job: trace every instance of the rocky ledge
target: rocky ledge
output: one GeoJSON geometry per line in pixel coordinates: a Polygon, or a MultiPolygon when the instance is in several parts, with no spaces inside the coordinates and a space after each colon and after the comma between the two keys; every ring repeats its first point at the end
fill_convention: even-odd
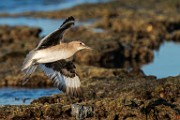
{"type": "Polygon", "coordinates": [[[174,77],[170,77],[163,79],[157,79],[153,76],[145,76],[142,74],[138,74],[135,72],[128,73],[123,70],[100,69],[96,68],[92,68],[89,72],[90,77],[85,77],[85,72],[82,76],[82,84],[84,92],[82,98],[69,98],[64,94],[54,95],[47,97],[43,97],[33,101],[30,105],[18,105],[4,106],[0,106],[0,119],[80,119],[107,119],[111,120],[124,119],[133,119],[137,120],[142,119],[148,119],[152,120],[157,119],[170,119],[175,120],[179,118],[180,112],[180,104],[179,106],[180,98],[180,85],[179,87],[180,80],[180,76],[174,77]],[[97,69],[100,74],[94,74],[97,69]],[[101,74],[106,75],[104,78],[101,74]]]}

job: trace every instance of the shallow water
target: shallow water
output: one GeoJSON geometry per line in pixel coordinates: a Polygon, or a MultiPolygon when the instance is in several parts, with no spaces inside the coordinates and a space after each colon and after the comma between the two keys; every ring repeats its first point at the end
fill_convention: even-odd
{"type": "Polygon", "coordinates": [[[142,69],[146,75],[154,75],[158,77],[156,78],[162,78],[170,76],[175,76],[180,75],[180,43],[170,42],[164,42],[166,43],[162,44],[159,50],[160,51],[155,51],[154,59],[152,63],[148,64],[143,66],[142,69]]]}
{"type": "Polygon", "coordinates": [[[0,13],[19,13],[24,12],[41,11],[49,11],[63,9],[73,7],[73,6],[85,3],[96,3],[105,2],[109,0],[1,0],[0,7],[0,13]]]}
{"type": "Polygon", "coordinates": [[[6,87],[2,87],[4,88],[0,88],[0,105],[10,105],[27,104],[31,104],[29,103],[33,101],[32,100],[36,99],[43,96],[49,96],[53,94],[58,94],[61,92],[57,89],[53,88],[44,89],[44,88],[33,89],[23,88],[18,88],[6,87]]]}
{"type": "MultiPolygon", "coordinates": [[[[59,27],[63,22],[65,20],[59,19],[52,19],[40,18],[24,17],[14,17],[16,18],[10,17],[2,17],[4,18],[0,18],[0,25],[6,25],[15,26],[20,25],[33,27],[37,27],[42,29],[43,31],[41,32],[41,36],[47,35],[49,33],[53,31],[59,27]]],[[[86,26],[91,25],[94,20],[90,20],[92,19],[89,20],[85,22],[80,22],[76,21],[75,26],[80,26],[78,25],[86,26]]]]}

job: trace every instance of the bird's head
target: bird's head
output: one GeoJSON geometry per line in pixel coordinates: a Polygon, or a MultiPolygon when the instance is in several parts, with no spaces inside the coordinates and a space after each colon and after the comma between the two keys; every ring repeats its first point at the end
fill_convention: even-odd
{"type": "Polygon", "coordinates": [[[93,49],[89,47],[84,44],[83,42],[79,41],[72,41],[70,44],[78,51],[85,49],[91,50],[93,49]]]}

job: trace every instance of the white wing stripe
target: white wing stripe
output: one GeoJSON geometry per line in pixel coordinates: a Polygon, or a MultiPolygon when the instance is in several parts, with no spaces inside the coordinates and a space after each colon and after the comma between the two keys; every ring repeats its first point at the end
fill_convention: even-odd
{"type": "Polygon", "coordinates": [[[52,70],[54,69],[48,68],[44,65],[43,64],[39,64],[39,65],[47,75],[53,82],[55,86],[59,88],[61,90],[63,90],[63,88],[66,88],[66,92],[69,93],[74,92],[72,93],[77,93],[77,88],[79,88],[81,84],[80,81],[79,77],[77,75],[74,77],[73,78],[67,77],[63,75],[59,72],[52,70]]]}

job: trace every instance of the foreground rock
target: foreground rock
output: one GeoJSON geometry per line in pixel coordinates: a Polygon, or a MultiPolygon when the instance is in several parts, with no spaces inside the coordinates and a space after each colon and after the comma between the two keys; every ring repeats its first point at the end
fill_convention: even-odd
{"type": "Polygon", "coordinates": [[[82,82],[84,91],[83,98],[71,98],[71,99],[63,94],[59,95],[55,95],[48,97],[43,97],[33,101],[31,105],[7,106],[0,106],[0,118],[3,119],[76,119],[84,119],[86,116],[90,119],[138,119],[136,120],[143,119],[167,119],[174,120],[178,118],[180,114],[180,104],[179,106],[180,98],[179,99],[180,91],[180,85],[179,87],[180,80],[179,76],[175,77],[171,77],[157,80],[153,76],[133,75],[136,73],[130,73],[126,74],[125,72],[119,71],[119,73],[113,74],[106,77],[99,76],[97,75],[91,78],[84,78],[82,82]],[[74,109],[78,113],[74,114],[74,109]]]}

